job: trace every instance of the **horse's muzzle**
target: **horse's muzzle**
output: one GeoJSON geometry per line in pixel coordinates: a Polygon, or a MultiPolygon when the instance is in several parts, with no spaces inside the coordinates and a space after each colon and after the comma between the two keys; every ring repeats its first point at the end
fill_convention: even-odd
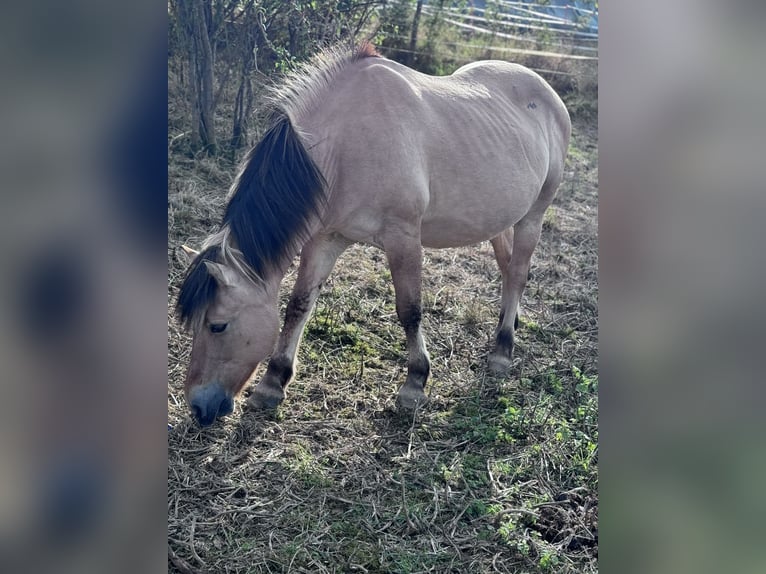
{"type": "Polygon", "coordinates": [[[202,387],[197,387],[190,392],[189,399],[189,403],[194,417],[200,425],[204,427],[212,424],[218,417],[227,415],[233,411],[233,399],[217,384],[212,384],[202,387]]]}

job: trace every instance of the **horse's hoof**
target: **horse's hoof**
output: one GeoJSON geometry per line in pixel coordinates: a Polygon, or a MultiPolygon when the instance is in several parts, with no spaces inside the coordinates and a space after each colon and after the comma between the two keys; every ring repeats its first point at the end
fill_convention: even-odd
{"type": "Polygon", "coordinates": [[[512,362],[511,358],[497,354],[491,354],[488,359],[488,371],[491,375],[499,377],[507,375],[511,371],[512,362]]]}
{"type": "Polygon", "coordinates": [[[405,385],[399,391],[396,402],[398,408],[408,411],[413,411],[420,406],[423,406],[429,399],[421,389],[414,389],[410,388],[405,385]]]}
{"type": "Polygon", "coordinates": [[[280,389],[274,389],[267,387],[261,389],[259,384],[252,392],[247,402],[249,407],[256,410],[272,410],[277,408],[283,401],[285,397],[284,391],[280,389]]]}

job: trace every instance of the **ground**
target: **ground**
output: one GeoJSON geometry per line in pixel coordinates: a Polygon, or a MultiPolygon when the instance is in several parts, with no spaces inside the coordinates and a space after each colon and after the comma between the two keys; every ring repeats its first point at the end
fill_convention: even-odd
{"type": "MultiPolygon", "coordinates": [[[[182,242],[196,247],[218,222],[235,168],[222,161],[171,158],[169,189],[169,418],[168,523],[170,572],[395,572],[399,573],[550,572],[596,572],[598,551],[597,304],[597,146],[594,122],[575,121],[566,177],[547,215],[524,298],[512,373],[501,380],[488,375],[485,364],[499,308],[500,278],[489,243],[461,249],[426,250],[424,265],[424,327],[432,360],[429,404],[414,414],[397,413],[394,396],[405,375],[404,336],[396,320],[392,283],[382,252],[370,247],[354,246],[342,256],[318,303],[299,353],[299,372],[278,412],[268,414],[242,413],[242,398],[231,416],[203,430],[190,419],[181,388],[191,343],[170,313],[184,269],[174,252],[182,242]]],[[[282,309],[296,274],[293,267],[282,288],[282,309]]]]}

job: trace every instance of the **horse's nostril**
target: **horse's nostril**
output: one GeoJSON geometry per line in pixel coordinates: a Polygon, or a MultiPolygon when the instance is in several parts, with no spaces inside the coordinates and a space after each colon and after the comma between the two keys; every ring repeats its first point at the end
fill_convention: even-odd
{"type": "Polygon", "coordinates": [[[224,416],[230,414],[233,410],[233,400],[225,396],[218,409],[218,416],[224,416]]]}

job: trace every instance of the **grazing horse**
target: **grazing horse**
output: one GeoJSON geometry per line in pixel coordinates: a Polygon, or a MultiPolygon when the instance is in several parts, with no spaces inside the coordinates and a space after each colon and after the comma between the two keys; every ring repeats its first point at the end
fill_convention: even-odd
{"type": "Polygon", "coordinates": [[[272,92],[273,115],[270,129],[248,154],[230,192],[220,229],[195,253],[181,287],[176,306],[181,320],[194,336],[185,387],[186,398],[197,421],[204,426],[233,410],[233,400],[261,361],[270,355],[267,371],[248,399],[255,408],[274,408],[284,399],[286,386],[294,375],[296,354],[302,332],[322,286],[342,252],[354,242],[375,245],[385,252],[394,284],[396,312],[406,335],[408,358],[407,377],[398,394],[398,405],[409,409],[426,400],[424,390],[431,366],[421,327],[421,272],[423,247],[449,248],[490,240],[502,275],[501,311],[488,364],[491,371],[502,374],[510,368],[519,303],[545,214],[562,179],[571,128],[568,112],[560,98],[541,77],[522,66],[498,60],[470,63],[447,77],[430,77],[380,56],[370,44],[364,44],[349,54],[329,49],[286,78],[284,85],[272,92]],[[300,268],[279,333],[278,290],[287,268],[300,251],[300,268]]]}

